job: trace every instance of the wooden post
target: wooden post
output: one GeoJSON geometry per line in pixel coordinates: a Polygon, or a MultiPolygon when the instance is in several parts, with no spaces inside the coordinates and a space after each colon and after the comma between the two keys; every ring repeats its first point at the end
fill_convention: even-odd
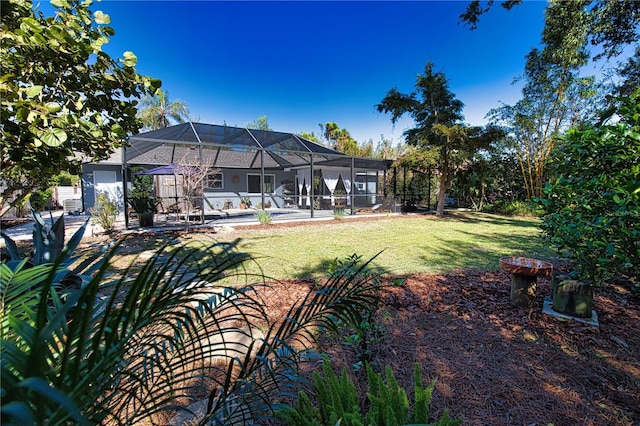
{"type": "Polygon", "coordinates": [[[512,277],[510,299],[511,303],[516,306],[529,307],[533,305],[535,300],[536,284],[537,280],[535,276],[524,275],[515,273],[512,273],[512,277]]]}

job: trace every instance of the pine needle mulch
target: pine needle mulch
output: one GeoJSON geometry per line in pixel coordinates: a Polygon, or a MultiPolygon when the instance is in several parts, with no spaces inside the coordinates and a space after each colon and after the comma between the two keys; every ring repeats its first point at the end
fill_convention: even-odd
{"type": "MultiPolygon", "coordinates": [[[[410,400],[413,388],[413,365],[418,361],[425,381],[437,380],[432,405],[432,414],[435,419],[447,408],[453,417],[463,418],[465,425],[614,425],[637,426],[640,421],[640,295],[622,286],[595,289],[594,304],[600,323],[599,330],[575,321],[563,321],[542,313],[543,298],[550,294],[549,281],[538,279],[537,308],[531,309],[513,307],[509,301],[510,276],[502,271],[467,270],[459,273],[443,275],[413,275],[384,295],[378,315],[386,333],[374,346],[373,360],[378,369],[391,366],[400,384],[407,390],[410,400]]],[[[366,388],[364,371],[353,373],[354,351],[335,336],[322,338],[319,349],[329,356],[338,373],[344,368],[350,371],[363,395],[366,388]]],[[[289,282],[268,292],[275,296],[270,308],[275,313],[309,288],[307,282],[289,282]]]]}

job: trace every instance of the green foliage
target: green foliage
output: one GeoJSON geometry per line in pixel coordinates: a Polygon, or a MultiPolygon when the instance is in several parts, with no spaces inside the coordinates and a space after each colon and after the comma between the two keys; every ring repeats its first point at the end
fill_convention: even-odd
{"type": "Polygon", "coordinates": [[[539,206],[532,202],[520,201],[497,201],[491,205],[487,205],[484,211],[492,213],[514,216],[519,216],[536,217],[540,216],[542,212],[539,207],[539,206]]]}
{"type": "Polygon", "coordinates": [[[351,156],[368,157],[373,157],[373,143],[368,143],[360,144],[350,135],[349,131],[345,128],[340,129],[338,124],[335,122],[328,122],[325,124],[319,123],[321,134],[327,142],[329,147],[335,150],[351,156]]]}
{"type": "Polygon", "coordinates": [[[100,225],[106,233],[113,233],[115,230],[115,225],[118,213],[118,209],[116,203],[111,200],[108,195],[104,193],[100,193],[96,200],[95,207],[89,209],[91,214],[93,223],[96,223],[100,225]]]}
{"type": "Polygon", "coordinates": [[[52,177],[51,181],[49,182],[50,186],[72,186],[80,184],[80,177],[77,175],[73,175],[66,171],[61,171],[60,173],[52,177]]]}
{"type": "Polygon", "coordinates": [[[122,59],[113,59],[103,51],[103,47],[115,33],[109,25],[109,16],[100,11],[91,12],[91,1],[69,0],[54,0],[55,15],[45,17],[31,1],[11,0],[2,2],[2,47],[0,60],[2,64],[2,83],[0,87],[2,135],[0,178],[6,185],[0,195],[0,205],[10,201],[13,206],[36,188],[47,186],[50,180],[63,170],[77,175],[84,157],[94,160],[106,159],[116,148],[123,146],[129,134],[137,133],[141,124],[136,118],[136,98],[150,88],[161,85],[159,81],[139,75],[135,69],[137,60],[133,52],[125,52],[122,59]]]}
{"type": "MultiPolygon", "coordinates": [[[[153,179],[151,175],[147,175],[137,174],[134,173],[132,180],[132,188],[129,194],[128,194],[130,198],[152,198],[154,194],[153,193],[153,179]]],[[[144,170],[141,168],[132,168],[133,172],[144,170]]]]}
{"type": "Polygon", "coordinates": [[[244,203],[246,206],[247,207],[251,207],[252,204],[251,201],[250,197],[241,197],[240,202],[240,203],[244,203]]]}
{"type": "Polygon", "coordinates": [[[256,215],[259,222],[264,226],[271,225],[273,217],[272,217],[271,213],[265,210],[259,210],[256,215]]]}
{"type": "Polygon", "coordinates": [[[52,285],[68,287],[79,287],[87,279],[88,267],[92,261],[80,262],[70,271],[69,267],[79,259],[73,255],[85,232],[87,220],[73,235],[65,244],[65,230],[64,219],[62,215],[55,221],[49,230],[41,215],[32,209],[34,219],[33,236],[33,250],[29,257],[24,259],[16,243],[9,236],[2,232],[0,234],[4,239],[10,259],[5,266],[11,270],[24,270],[46,264],[52,264],[55,260],[60,270],[50,277],[52,285]]]}
{"type": "Polygon", "coordinates": [[[117,245],[104,254],[93,276],[84,286],[62,298],[53,279],[62,266],[64,254],[53,263],[43,263],[27,270],[25,260],[13,265],[0,263],[0,298],[4,304],[0,312],[2,359],[1,383],[3,424],[120,424],[155,423],[154,416],[162,411],[181,409],[177,404],[205,391],[206,409],[196,420],[203,423],[238,425],[269,417],[279,399],[290,394],[299,380],[298,368],[311,354],[307,348],[316,327],[334,327],[334,317],[352,316],[375,301],[370,297],[372,280],[356,280],[353,276],[331,277],[290,309],[283,321],[271,322],[256,292],[261,284],[241,285],[242,278],[256,282],[256,277],[245,276],[243,271],[250,257],[236,250],[236,243],[177,246],[169,242],[138,267],[132,266],[122,271],[111,270],[109,264],[116,252],[117,245]]]}
{"type": "MultiPolygon", "coordinates": [[[[383,325],[376,321],[376,317],[382,288],[382,283],[380,286],[373,289],[371,296],[375,304],[366,305],[367,309],[359,311],[356,316],[341,318],[336,322],[339,327],[339,333],[344,336],[344,344],[355,349],[357,361],[353,366],[356,371],[360,369],[366,364],[372,362],[372,346],[383,338],[385,330],[383,325]]],[[[366,263],[362,264],[362,257],[354,254],[343,259],[336,259],[328,266],[328,276],[333,277],[351,277],[356,280],[367,280],[375,275],[366,263]]]]}
{"type": "Polygon", "coordinates": [[[140,168],[133,168],[132,171],[134,172],[132,179],[132,189],[129,194],[128,203],[133,210],[138,214],[151,214],[155,213],[157,206],[160,204],[161,200],[154,197],[152,176],[149,175],[135,174],[136,171],[143,170],[140,168]]]}
{"type": "MultiPolygon", "coordinates": [[[[325,426],[332,425],[363,426],[396,426],[408,424],[428,424],[431,399],[435,384],[435,380],[425,389],[418,364],[414,364],[414,407],[410,408],[409,400],[404,389],[400,387],[390,367],[386,366],[384,379],[367,364],[366,368],[368,385],[368,411],[364,411],[361,407],[355,385],[344,369],[340,377],[335,375],[326,356],[323,363],[321,376],[317,371],[313,373],[315,395],[317,399],[315,407],[306,391],[299,391],[297,407],[284,406],[277,415],[289,426],[325,426]]],[[[434,425],[451,426],[461,425],[462,421],[457,419],[450,419],[446,411],[434,425]]]]}
{"type": "Polygon", "coordinates": [[[34,210],[38,211],[42,211],[47,210],[51,208],[52,197],[53,193],[51,189],[41,189],[33,192],[29,198],[29,203],[34,210]]]}
{"type": "Polygon", "coordinates": [[[345,213],[344,208],[340,207],[335,207],[333,210],[333,218],[336,220],[340,220],[344,219],[345,215],[345,213]]]}
{"type": "Polygon", "coordinates": [[[623,99],[618,110],[610,110],[598,125],[582,129],[571,129],[553,155],[557,178],[546,186],[544,196],[539,201],[545,211],[542,226],[546,240],[560,252],[576,262],[576,271],[580,278],[599,284],[619,273],[638,276],[640,269],[640,104],[638,91],[634,97],[623,99]],[[610,120],[617,113],[617,121],[610,120]]]}
{"type": "MultiPolygon", "coordinates": [[[[85,230],[87,222],[84,223],[74,234],[69,241],[65,244],[65,229],[64,218],[62,215],[56,219],[51,228],[49,229],[41,215],[37,211],[31,210],[34,218],[33,239],[34,250],[29,262],[34,266],[42,264],[50,263],[64,255],[63,265],[68,265],[70,259],[81,240],[85,230]]],[[[22,257],[16,243],[7,235],[0,231],[0,235],[4,238],[11,260],[9,264],[16,261],[21,261],[22,257]]]]}
{"type": "MultiPolygon", "coordinates": [[[[558,20],[545,23],[545,32],[553,34],[553,29],[566,37],[556,37],[560,40],[565,39],[570,35],[583,34],[583,43],[588,41],[603,48],[597,56],[603,55],[610,58],[619,54],[625,45],[637,42],[638,38],[637,28],[640,21],[640,3],[633,1],[592,0],[587,3],[588,7],[579,2],[551,2],[549,8],[553,7],[561,9],[569,3],[575,3],[581,10],[582,14],[563,21],[558,20]]],[[[471,0],[466,9],[460,16],[462,22],[469,25],[471,29],[476,29],[481,15],[488,12],[494,2],[481,4],[480,0],[471,0]]],[[[521,4],[523,0],[507,0],[499,4],[507,10],[511,10],[515,5],[521,4]]],[[[564,48],[562,43],[556,43],[555,47],[558,51],[555,56],[562,55],[564,48]]]]}
{"type": "Polygon", "coordinates": [[[268,119],[266,115],[264,115],[259,117],[254,121],[247,123],[246,128],[248,129],[252,129],[266,131],[270,131],[272,130],[269,125],[268,123],[268,119]]]}
{"type": "Polygon", "coordinates": [[[153,198],[129,198],[128,202],[132,209],[138,214],[152,214],[156,212],[156,207],[160,204],[161,200],[153,198]]]}
{"type": "MultiPolygon", "coordinates": [[[[395,88],[391,89],[376,107],[379,112],[390,113],[393,124],[405,114],[410,116],[417,126],[404,132],[408,144],[425,148],[437,152],[437,168],[439,177],[436,215],[441,218],[444,214],[444,204],[446,191],[450,188],[454,175],[459,166],[477,150],[490,144],[503,136],[502,132],[490,126],[486,129],[470,127],[462,123],[463,118],[462,111],[464,104],[450,91],[448,82],[444,73],[435,71],[433,63],[427,62],[424,73],[417,76],[414,92],[407,94],[401,93],[395,88]]],[[[420,153],[421,158],[425,155],[420,153]]]]}
{"type": "Polygon", "coordinates": [[[156,130],[160,128],[169,127],[171,119],[179,123],[183,123],[189,119],[189,109],[186,103],[180,100],[170,101],[169,92],[158,88],[153,94],[147,94],[142,97],[140,104],[140,110],[137,115],[142,122],[145,128],[152,130],[156,130]]]}

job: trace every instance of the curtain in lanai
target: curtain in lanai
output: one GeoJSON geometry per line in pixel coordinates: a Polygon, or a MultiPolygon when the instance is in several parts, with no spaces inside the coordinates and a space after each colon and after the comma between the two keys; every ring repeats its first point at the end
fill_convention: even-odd
{"type": "Polygon", "coordinates": [[[299,197],[299,206],[302,206],[302,196],[303,186],[307,191],[307,205],[311,206],[311,194],[310,196],[312,182],[310,169],[300,169],[297,171],[298,183],[298,187],[300,196],[299,197]]]}
{"type": "Polygon", "coordinates": [[[331,198],[331,203],[332,207],[335,204],[334,193],[335,190],[340,177],[340,172],[336,170],[324,170],[323,168],[322,172],[323,178],[326,185],[330,192],[331,198]]]}
{"type": "Polygon", "coordinates": [[[351,205],[351,199],[350,194],[352,189],[350,172],[348,176],[347,174],[347,178],[343,173],[342,178],[347,194],[347,205],[351,205]]]}

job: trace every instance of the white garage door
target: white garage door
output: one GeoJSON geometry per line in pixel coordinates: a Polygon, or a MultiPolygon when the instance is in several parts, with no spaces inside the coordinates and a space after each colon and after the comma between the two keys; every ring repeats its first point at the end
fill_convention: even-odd
{"type": "Polygon", "coordinates": [[[117,176],[115,171],[108,171],[96,170],[94,173],[94,188],[96,200],[98,195],[101,193],[105,193],[112,201],[116,202],[119,210],[123,210],[123,197],[121,183],[117,181],[117,176]]]}

